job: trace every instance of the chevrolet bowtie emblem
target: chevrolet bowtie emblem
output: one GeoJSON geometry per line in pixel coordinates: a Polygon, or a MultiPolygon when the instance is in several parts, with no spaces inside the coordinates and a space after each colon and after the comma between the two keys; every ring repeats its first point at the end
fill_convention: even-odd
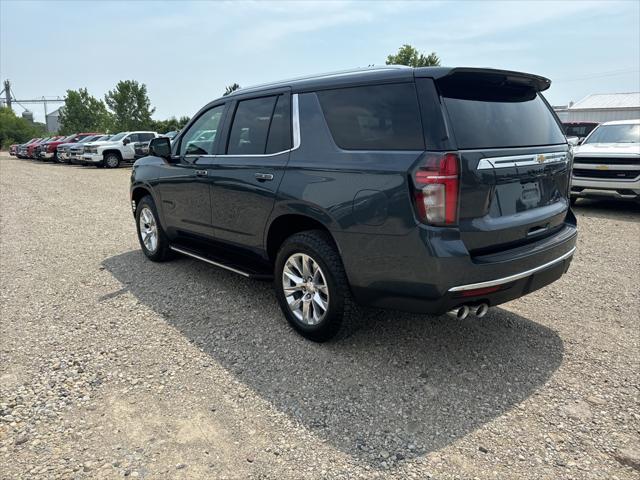
{"type": "Polygon", "coordinates": [[[544,163],[546,158],[545,155],[541,154],[536,156],[538,157],[536,158],[537,162],[541,164],[544,163]]]}

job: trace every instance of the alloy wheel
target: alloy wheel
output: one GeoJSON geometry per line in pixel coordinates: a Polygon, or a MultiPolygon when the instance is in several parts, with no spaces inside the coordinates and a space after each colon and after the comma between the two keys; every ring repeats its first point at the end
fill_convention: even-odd
{"type": "Polygon", "coordinates": [[[155,217],[151,209],[145,206],[141,210],[139,219],[140,235],[145,248],[152,253],[156,251],[158,244],[158,229],[155,217]]]}
{"type": "Polygon", "coordinates": [[[285,261],[282,277],[282,284],[285,297],[292,314],[300,321],[306,325],[317,325],[323,320],[327,313],[329,306],[329,292],[325,276],[320,266],[311,256],[301,253],[294,253],[285,261]]]}

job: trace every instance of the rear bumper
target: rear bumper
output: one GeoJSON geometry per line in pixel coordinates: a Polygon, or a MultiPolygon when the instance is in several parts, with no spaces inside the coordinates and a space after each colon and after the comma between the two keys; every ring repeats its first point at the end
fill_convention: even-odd
{"type": "Polygon", "coordinates": [[[530,244],[493,254],[475,257],[470,256],[463,243],[453,231],[435,237],[418,226],[416,234],[401,239],[394,237],[381,241],[390,242],[387,246],[377,245],[378,240],[361,238],[344,239],[345,235],[335,233],[355,299],[365,305],[423,313],[441,314],[453,308],[463,305],[486,303],[490,306],[495,306],[530,293],[559,279],[568,269],[576,248],[577,232],[575,218],[570,211],[562,228],[551,236],[530,244]],[[484,292],[475,290],[488,287],[498,287],[484,292]],[[393,247],[393,256],[384,256],[393,247]]]}

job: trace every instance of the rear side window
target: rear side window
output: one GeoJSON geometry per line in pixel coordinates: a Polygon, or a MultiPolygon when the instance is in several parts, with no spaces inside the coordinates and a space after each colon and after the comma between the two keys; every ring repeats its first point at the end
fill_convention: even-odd
{"type": "Polygon", "coordinates": [[[140,133],[138,136],[138,141],[142,141],[144,142],[149,141],[156,137],[151,133],[140,133]]]}
{"type": "Polygon", "coordinates": [[[335,143],[341,148],[348,150],[424,150],[424,143],[421,120],[415,87],[413,83],[354,87],[316,92],[335,143]]]}
{"type": "Polygon", "coordinates": [[[227,153],[231,155],[261,154],[265,153],[269,128],[277,97],[272,96],[262,98],[246,100],[239,102],[235,114],[229,138],[227,153]]]}
{"type": "Polygon", "coordinates": [[[278,97],[269,130],[266,151],[267,154],[281,152],[290,149],[292,145],[291,134],[291,109],[289,96],[282,95],[278,97]]]}
{"type": "Polygon", "coordinates": [[[462,149],[516,147],[520,147],[566,143],[566,138],[551,111],[538,93],[530,87],[495,83],[477,78],[462,81],[446,81],[438,83],[451,123],[458,147],[462,149]]]}

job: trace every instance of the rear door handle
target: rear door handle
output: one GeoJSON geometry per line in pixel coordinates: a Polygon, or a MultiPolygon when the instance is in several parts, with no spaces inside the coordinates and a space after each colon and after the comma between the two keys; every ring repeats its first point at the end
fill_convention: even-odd
{"type": "Polygon", "coordinates": [[[273,180],[274,176],[273,174],[265,173],[255,173],[255,178],[259,181],[269,181],[273,180]]]}
{"type": "Polygon", "coordinates": [[[196,176],[202,177],[206,177],[208,175],[208,171],[206,170],[196,170],[195,172],[196,176]]]}

